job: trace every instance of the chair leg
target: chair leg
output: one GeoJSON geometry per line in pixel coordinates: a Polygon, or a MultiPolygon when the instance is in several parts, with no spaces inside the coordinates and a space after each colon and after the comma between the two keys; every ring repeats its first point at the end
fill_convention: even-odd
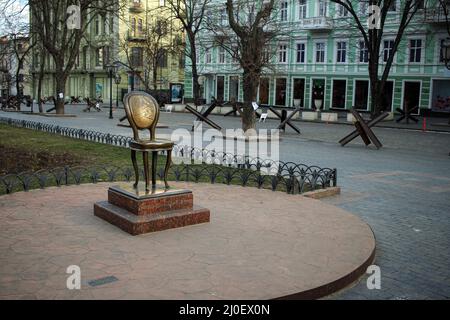
{"type": "Polygon", "coordinates": [[[136,150],[131,150],[131,158],[134,170],[135,176],[135,180],[134,187],[136,188],[138,184],[139,178],[139,174],[137,162],[136,155],[136,150]]]}
{"type": "Polygon", "coordinates": [[[153,151],[152,154],[152,187],[155,188],[156,186],[156,176],[157,164],[157,160],[158,152],[157,151],[153,151]]]}
{"type": "Polygon", "coordinates": [[[149,169],[148,152],[146,151],[144,151],[143,154],[144,169],[145,177],[145,187],[146,191],[149,191],[149,169]]]}
{"type": "Polygon", "coordinates": [[[167,150],[166,164],[165,167],[164,174],[164,178],[165,188],[168,189],[169,187],[169,185],[167,181],[168,173],[171,163],[172,158],[171,153],[172,155],[172,150],[167,150]]]}

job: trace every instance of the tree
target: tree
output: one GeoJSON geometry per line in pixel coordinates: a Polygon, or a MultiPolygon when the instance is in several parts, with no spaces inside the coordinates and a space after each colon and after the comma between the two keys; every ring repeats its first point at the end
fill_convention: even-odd
{"type": "Polygon", "coordinates": [[[360,14],[359,9],[355,5],[357,2],[350,0],[332,0],[330,1],[345,8],[355,24],[357,29],[361,35],[366,49],[368,53],[368,70],[370,82],[371,94],[371,107],[373,116],[380,114],[382,110],[382,99],[385,86],[396,54],[406,29],[416,14],[418,9],[424,5],[424,0],[408,0],[402,1],[401,8],[397,8],[399,20],[394,23],[397,25],[395,37],[392,44],[391,50],[389,50],[385,60],[383,64],[380,63],[381,48],[386,27],[388,22],[393,23],[388,19],[388,15],[393,9],[396,4],[396,0],[367,0],[359,1],[361,6],[365,8],[372,8],[369,6],[375,6],[379,8],[379,16],[375,11],[368,14],[360,14]],[[380,75],[380,66],[382,70],[380,75]]]}
{"type": "Polygon", "coordinates": [[[277,22],[276,10],[275,5],[276,1],[272,0],[263,2],[259,1],[245,1],[227,0],[226,5],[226,12],[229,26],[224,26],[223,17],[219,17],[214,20],[209,30],[215,33],[214,41],[213,45],[221,47],[230,54],[233,59],[237,61],[242,70],[243,80],[243,98],[242,127],[244,131],[255,128],[255,115],[252,102],[256,102],[258,89],[261,75],[266,67],[270,66],[274,51],[274,42],[280,34],[277,22]]]}
{"type": "Polygon", "coordinates": [[[439,0],[439,5],[441,9],[442,7],[442,12],[446,23],[447,31],[447,32],[450,38],[450,19],[449,15],[450,9],[450,2],[447,0],[439,0]]]}
{"type": "Polygon", "coordinates": [[[10,60],[11,65],[9,66],[10,70],[3,70],[3,72],[8,73],[11,83],[15,83],[16,93],[21,101],[22,87],[22,83],[30,79],[26,79],[27,75],[24,71],[25,66],[34,44],[29,42],[30,31],[29,30],[29,23],[26,17],[26,11],[27,5],[15,0],[0,0],[0,17],[2,18],[3,22],[1,29],[2,34],[2,38],[4,41],[0,54],[5,59],[10,60]]]}
{"type": "Polygon", "coordinates": [[[125,55],[127,61],[127,65],[131,72],[137,76],[144,85],[146,90],[157,89],[158,79],[158,67],[164,65],[169,55],[175,55],[181,53],[182,44],[178,37],[173,37],[168,20],[157,19],[147,22],[147,25],[140,30],[130,30],[131,34],[126,36],[121,42],[120,48],[125,55]],[[135,45],[130,43],[133,38],[139,38],[135,45]],[[153,76],[145,76],[149,74],[153,76]]]}
{"type": "Polygon", "coordinates": [[[206,9],[209,4],[213,1],[211,0],[166,0],[165,7],[171,14],[172,18],[180,22],[182,28],[185,32],[189,45],[185,52],[191,62],[193,86],[194,103],[199,106],[201,97],[197,61],[197,36],[203,27],[206,9]]]}
{"type": "Polygon", "coordinates": [[[67,80],[76,62],[76,59],[79,53],[81,42],[92,20],[99,16],[105,17],[107,13],[112,14],[120,11],[120,2],[115,0],[29,0],[33,33],[35,36],[35,41],[41,42],[42,46],[52,58],[54,65],[55,71],[56,93],[55,106],[57,114],[64,114],[64,95],[67,80]],[[80,18],[80,25],[74,27],[70,22],[70,20],[80,18]],[[77,6],[80,12],[71,11],[70,6],[77,6]]]}

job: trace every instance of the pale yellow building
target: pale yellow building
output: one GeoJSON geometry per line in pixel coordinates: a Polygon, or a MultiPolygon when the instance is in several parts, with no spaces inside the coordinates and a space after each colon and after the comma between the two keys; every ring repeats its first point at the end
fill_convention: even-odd
{"type": "MultiPolygon", "coordinates": [[[[147,59],[146,55],[147,39],[151,38],[147,31],[152,29],[156,20],[161,19],[167,23],[168,32],[164,34],[162,43],[168,44],[176,42],[183,44],[183,33],[174,20],[170,18],[169,10],[164,9],[164,0],[121,0],[123,9],[113,15],[109,13],[104,17],[99,16],[91,22],[83,42],[80,47],[80,52],[73,70],[67,82],[66,91],[66,99],[75,96],[95,98],[101,96],[105,103],[109,103],[110,91],[110,82],[104,65],[119,61],[121,62],[118,72],[122,81],[118,85],[113,80],[113,100],[116,101],[116,95],[121,100],[124,94],[132,90],[146,90],[145,82],[152,90],[155,86],[151,78],[153,68],[146,63],[147,59]]],[[[157,74],[156,88],[169,91],[172,85],[181,85],[184,81],[184,50],[173,52],[169,50],[158,65],[157,74]]],[[[55,96],[55,86],[53,62],[51,57],[43,54],[41,50],[35,50],[32,59],[33,97],[37,98],[37,81],[40,63],[42,59],[46,59],[46,69],[42,90],[42,96],[55,96]]]]}

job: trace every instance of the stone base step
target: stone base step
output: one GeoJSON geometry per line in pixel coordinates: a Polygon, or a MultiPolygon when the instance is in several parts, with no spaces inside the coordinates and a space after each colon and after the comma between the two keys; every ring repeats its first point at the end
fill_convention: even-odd
{"type": "Polygon", "coordinates": [[[136,235],[153,232],[182,227],[195,224],[206,223],[210,221],[210,213],[209,209],[194,205],[193,208],[189,209],[175,210],[162,213],[154,213],[142,215],[137,215],[110,203],[106,201],[94,203],[94,215],[101,218],[118,227],[124,231],[132,235],[136,235]]]}

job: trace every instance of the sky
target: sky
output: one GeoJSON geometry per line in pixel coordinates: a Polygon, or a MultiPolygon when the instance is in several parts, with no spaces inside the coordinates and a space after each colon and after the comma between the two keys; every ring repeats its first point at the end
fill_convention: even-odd
{"type": "Polygon", "coordinates": [[[27,24],[29,18],[28,14],[29,14],[26,0],[0,0],[0,35],[4,35],[12,33],[16,33],[23,30],[23,26],[27,24]]]}

